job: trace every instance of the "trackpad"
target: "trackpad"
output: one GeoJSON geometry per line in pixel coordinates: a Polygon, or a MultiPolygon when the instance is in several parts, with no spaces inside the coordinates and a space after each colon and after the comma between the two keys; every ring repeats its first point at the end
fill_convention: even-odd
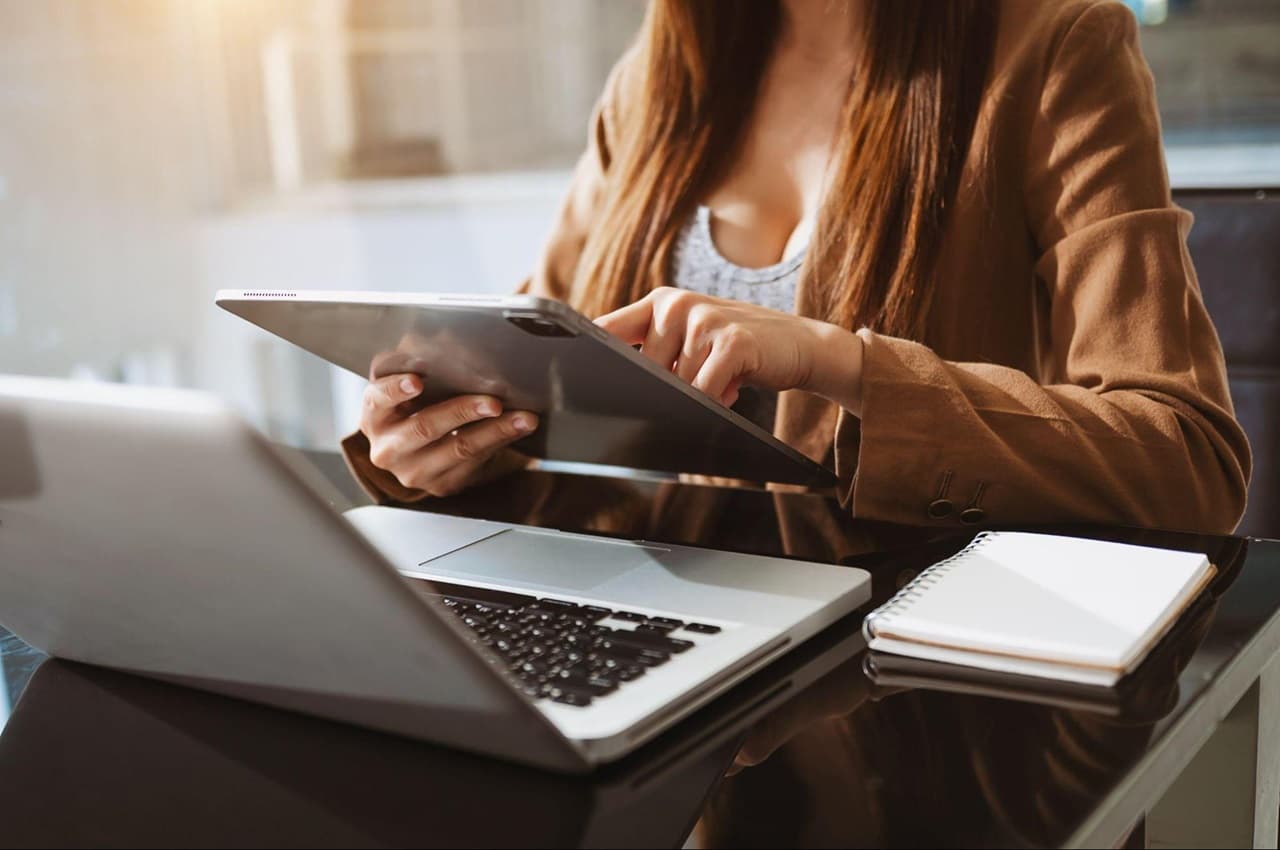
{"type": "Polygon", "coordinates": [[[652,567],[668,550],[621,541],[595,540],[517,530],[508,530],[422,564],[422,571],[444,578],[472,579],[498,583],[516,588],[542,589],[557,588],[566,592],[585,593],[598,586],[639,568],[652,567]]]}

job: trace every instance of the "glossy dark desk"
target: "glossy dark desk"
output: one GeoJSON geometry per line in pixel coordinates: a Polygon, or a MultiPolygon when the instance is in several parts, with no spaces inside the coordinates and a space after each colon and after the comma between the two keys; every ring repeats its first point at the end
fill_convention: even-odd
{"type": "MultiPolygon", "coordinates": [[[[1002,685],[901,690],[876,686],[865,673],[856,615],[732,692],[621,764],[584,779],[558,776],[113,672],[44,658],[9,635],[0,640],[4,676],[0,704],[0,845],[247,846],[1028,846],[1275,846],[1280,782],[1280,667],[1280,542],[1079,527],[1074,533],[1203,551],[1220,567],[1210,594],[1187,614],[1112,706],[1084,706],[1079,700],[1002,685]],[[725,776],[740,751],[739,772],[725,776]]],[[[834,503],[816,496],[529,473],[448,501],[447,511],[546,526],[857,564],[873,572],[875,605],[927,564],[963,546],[974,531],[937,525],[912,528],[853,522],[834,503]]],[[[336,484],[346,484],[331,458],[319,458],[336,484]]]]}

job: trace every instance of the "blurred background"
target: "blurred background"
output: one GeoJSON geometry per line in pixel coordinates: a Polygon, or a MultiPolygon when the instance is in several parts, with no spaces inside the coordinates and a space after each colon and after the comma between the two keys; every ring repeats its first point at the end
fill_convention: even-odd
{"type": "MultiPolygon", "coordinates": [[[[327,447],[354,425],[361,383],[213,308],[217,288],[305,288],[506,292],[531,270],[585,136],[589,114],[609,69],[634,35],[644,12],[643,0],[0,0],[0,372],[196,387],[218,391],[276,439],[302,446],[327,447]]],[[[1172,179],[1181,188],[1280,185],[1280,0],[1126,0],[1143,24],[1142,42],[1157,79],[1172,179]]]]}

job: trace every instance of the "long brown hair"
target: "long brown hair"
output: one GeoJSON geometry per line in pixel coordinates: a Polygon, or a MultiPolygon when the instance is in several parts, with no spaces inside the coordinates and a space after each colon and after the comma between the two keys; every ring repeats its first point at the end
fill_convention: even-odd
{"type": "MultiPolygon", "coordinates": [[[[868,6],[856,65],[850,80],[835,166],[805,265],[805,275],[821,275],[827,296],[821,307],[827,319],[849,328],[865,326],[903,337],[922,338],[931,300],[942,227],[969,147],[994,39],[996,0],[865,0],[868,6]]],[[[667,280],[675,235],[704,192],[729,162],[751,108],[781,20],[780,4],[763,0],[652,0],[638,43],[639,102],[614,149],[612,189],[585,249],[574,285],[574,304],[592,316],[634,301],[667,280]]]]}

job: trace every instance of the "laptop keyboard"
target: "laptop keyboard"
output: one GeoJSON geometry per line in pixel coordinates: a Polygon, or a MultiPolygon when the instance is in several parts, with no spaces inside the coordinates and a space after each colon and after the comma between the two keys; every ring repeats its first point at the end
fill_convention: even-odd
{"type": "Polygon", "coordinates": [[[433,581],[417,586],[429,597],[435,597],[470,629],[476,641],[489,647],[507,662],[507,672],[527,696],[574,706],[588,706],[595,700],[617,693],[626,683],[643,677],[647,670],[670,663],[672,659],[721,631],[717,626],[547,598],[433,581]],[[697,635],[697,643],[687,637],[697,635]]]}

